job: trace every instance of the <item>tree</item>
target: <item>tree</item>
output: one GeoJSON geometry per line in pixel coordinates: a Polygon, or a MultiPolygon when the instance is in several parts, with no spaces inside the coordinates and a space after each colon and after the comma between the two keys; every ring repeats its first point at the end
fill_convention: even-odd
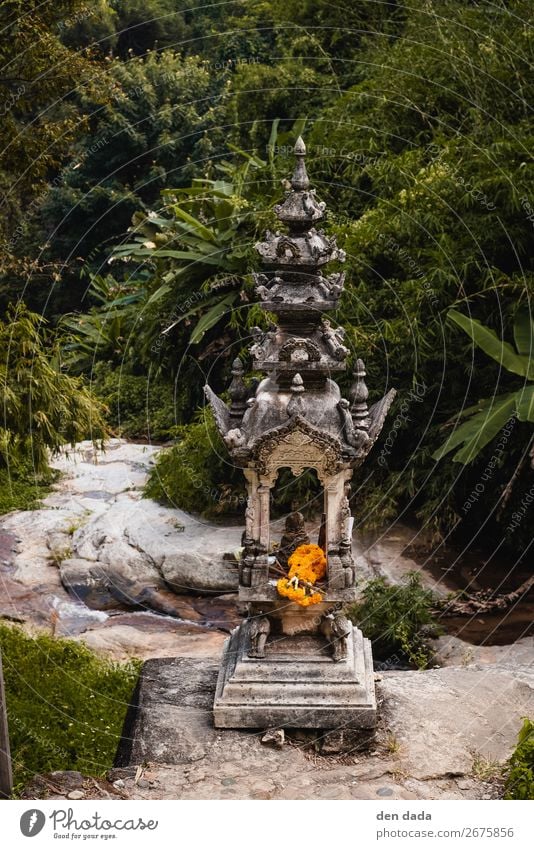
{"type": "Polygon", "coordinates": [[[99,270],[108,257],[111,246],[126,233],[134,213],[154,204],[165,185],[183,186],[188,184],[193,176],[208,168],[210,157],[216,154],[221,141],[225,92],[220,80],[212,76],[205,62],[198,58],[184,58],[168,50],[160,54],[150,53],[145,59],[135,58],[126,63],[115,60],[104,70],[111,98],[103,106],[90,95],[80,97],[80,110],[87,123],[87,130],[74,147],[72,160],[43,200],[39,213],[39,227],[33,239],[44,246],[43,261],[59,263],[62,279],[52,306],[53,310],[59,312],[78,307],[86,287],[78,275],[88,262],[93,270],[99,270]]]}
{"type": "Polygon", "coordinates": [[[132,55],[145,56],[149,50],[169,48],[173,51],[180,50],[187,31],[183,15],[176,7],[176,0],[111,0],[111,5],[116,14],[117,20],[117,37],[116,52],[123,59],[127,59],[132,55]]]}
{"type": "Polygon", "coordinates": [[[79,128],[80,119],[71,101],[74,88],[91,88],[96,94],[96,87],[92,78],[92,64],[89,59],[67,48],[60,41],[61,28],[82,11],[82,0],[61,0],[52,4],[29,0],[4,0],[0,9],[0,29],[2,33],[0,52],[0,90],[2,117],[0,124],[0,147],[2,154],[0,169],[1,208],[0,225],[0,239],[6,262],[16,249],[22,231],[22,222],[28,208],[37,203],[50,174],[64,162],[79,128]]]}
{"type": "MultiPolygon", "coordinates": [[[[441,426],[460,408],[473,376],[461,339],[444,322],[449,308],[468,309],[473,317],[502,337],[509,333],[518,304],[527,305],[534,287],[528,198],[532,196],[534,177],[531,154],[532,134],[528,105],[533,93],[529,57],[528,4],[522,0],[490,6],[449,1],[404,7],[405,27],[393,45],[376,39],[365,46],[365,78],[322,112],[307,140],[316,159],[309,165],[319,191],[333,210],[330,220],[348,254],[348,277],[351,282],[342,306],[341,323],[352,325],[351,343],[369,365],[371,384],[379,391],[389,382],[401,390],[393,416],[409,403],[394,432],[395,452],[376,451],[377,465],[358,495],[368,506],[363,517],[377,523],[398,514],[400,506],[416,511],[428,529],[438,536],[456,526],[462,532],[463,505],[491,457],[490,443],[459,477],[456,465],[445,459],[435,471],[432,455],[440,441],[441,426]],[[417,406],[408,401],[414,386],[423,388],[417,406]]],[[[501,533],[513,504],[512,498],[496,522],[497,500],[520,461],[530,426],[520,421],[503,462],[496,465],[492,486],[480,501],[480,512],[470,511],[465,533],[471,537],[483,526],[486,540],[501,533]]],[[[495,368],[477,356],[476,383],[479,398],[495,394],[495,368]]],[[[503,390],[513,390],[509,375],[502,374],[503,390]]],[[[516,533],[512,543],[520,550],[525,538],[516,533]]]]}
{"type": "Polygon", "coordinates": [[[253,261],[253,244],[261,222],[258,216],[260,196],[264,207],[269,206],[265,190],[272,177],[268,161],[240,152],[235,163],[224,162],[215,167],[220,179],[197,178],[188,188],[164,189],[162,210],[135,213],[130,241],[118,245],[113,252],[113,274],[93,277],[91,291],[100,304],[87,315],[70,317],[61,323],[72,335],[68,347],[73,361],[87,370],[95,358],[116,358],[117,363],[127,363],[134,368],[146,368],[157,360],[166,373],[175,375],[189,344],[201,360],[210,349],[212,355],[230,341],[222,331],[230,323],[236,328],[262,319],[259,310],[247,304],[246,283],[253,261]],[[247,315],[240,315],[240,305],[247,315]]]}

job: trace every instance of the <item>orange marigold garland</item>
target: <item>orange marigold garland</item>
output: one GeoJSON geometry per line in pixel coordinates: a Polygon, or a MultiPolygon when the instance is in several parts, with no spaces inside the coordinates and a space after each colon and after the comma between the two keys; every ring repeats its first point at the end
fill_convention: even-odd
{"type": "Polygon", "coordinates": [[[289,570],[288,577],[279,579],[277,583],[277,590],[280,595],[286,597],[304,607],[318,603],[322,600],[322,593],[313,590],[313,585],[324,577],[326,573],[326,558],[324,552],[319,546],[312,544],[306,544],[298,547],[288,560],[289,570]]]}

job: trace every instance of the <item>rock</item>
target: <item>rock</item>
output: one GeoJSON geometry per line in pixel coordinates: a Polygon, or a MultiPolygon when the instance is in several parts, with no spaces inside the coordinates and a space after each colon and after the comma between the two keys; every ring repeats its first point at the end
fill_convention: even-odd
{"type": "Polygon", "coordinates": [[[217,557],[212,558],[192,552],[180,552],[166,556],[161,568],[161,573],[169,586],[177,593],[183,593],[192,592],[218,594],[237,589],[238,577],[237,569],[229,562],[217,557]]]}
{"type": "Polygon", "coordinates": [[[85,776],[80,773],[71,771],[54,771],[54,772],[34,776],[31,781],[22,791],[21,798],[26,799],[67,799],[71,800],[110,799],[118,799],[125,798],[124,792],[105,779],[85,776]]]}
{"type": "MultiPolygon", "coordinates": [[[[93,650],[116,660],[126,660],[133,657],[148,659],[153,658],[183,657],[218,658],[221,654],[226,636],[223,633],[172,621],[158,623],[157,616],[151,627],[132,624],[119,624],[124,617],[114,617],[109,622],[108,627],[101,627],[86,631],[76,638],[93,650]],[[165,629],[164,625],[172,626],[165,629]]],[[[146,617],[151,614],[139,614],[146,617]]]]}
{"type": "Polygon", "coordinates": [[[455,782],[460,790],[467,790],[471,789],[473,785],[473,781],[469,779],[459,779],[455,782]]]}
{"type": "Polygon", "coordinates": [[[122,607],[113,591],[113,583],[99,563],[79,558],[69,558],[62,561],[59,567],[62,584],[68,592],[91,608],[104,610],[122,607]]]}
{"type": "Polygon", "coordinates": [[[85,794],[83,791],[77,790],[73,790],[75,791],[72,791],[67,794],[67,798],[71,800],[80,800],[85,798],[85,794]]]}
{"type": "Polygon", "coordinates": [[[285,740],[285,736],[284,729],[268,729],[261,739],[262,744],[271,746],[275,748],[281,749],[284,745],[285,740]]]}
{"type": "Polygon", "coordinates": [[[356,730],[348,728],[341,728],[320,733],[318,741],[318,748],[321,755],[354,754],[368,750],[375,738],[375,729],[371,729],[367,730],[363,729],[356,730]]]}
{"type": "Polygon", "coordinates": [[[489,667],[481,669],[448,668],[415,672],[385,672],[380,686],[385,724],[399,744],[398,767],[415,778],[426,780],[442,775],[462,776],[471,774],[474,753],[491,760],[504,761],[514,748],[522,717],[534,713],[534,675],[531,667],[527,666],[510,671],[489,667]]]}
{"type": "Polygon", "coordinates": [[[59,562],[70,556],[72,549],[72,537],[65,531],[59,531],[54,529],[47,534],[46,541],[50,554],[50,559],[55,562],[59,562]]]}
{"type": "Polygon", "coordinates": [[[525,637],[510,645],[474,645],[454,636],[444,635],[432,641],[435,653],[436,661],[442,666],[459,666],[464,667],[476,665],[499,665],[499,667],[511,668],[528,665],[534,656],[534,635],[525,637]]]}
{"type": "Polygon", "coordinates": [[[131,742],[125,740],[120,744],[116,759],[116,766],[125,766],[135,763],[139,764],[152,761],[171,764],[190,763],[204,758],[217,735],[211,724],[211,686],[217,674],[217,664],[199,663],[176,658],[172,660],[148,660],[144,665],[138,688],[138,708],[132,721],[131,742]]]}
{"type": "MultiPolygon", "coordinates": [[[[490,669],[442,669],[420,672],[385,672],[380,688],[382,696],[382,725],[401,743],[395,753],[357,751],[337,762],[318,756],[312,767],[294,732],[289,736],[293,744],[280,748],[269,745],[258,746],[256,733],[236,730],[217,731],[213,726],[212,706],[219,664],[210,661],[182,658],[148,661],[143,668],[138,693],[138,707],[131,713],[118,754],[117,766],[134,770],[137,764],[147,765],[151,773],[157,774],[158,787],[131,787],[132,798],[214,799],[231,798],[314,799],[326,798],[383,799],[478,799],[488,794],[488,785],[472,774],[474,752],[503,762],[513,751],[522,716],[533,712],[533,668],[524,667],[511,673],[490,669]]],[[[125,777],[127,772],[113,770],[113,778],[125,777]]],[[[280,729],[270,729],[268,733],[275,735],[280,729]]]]}

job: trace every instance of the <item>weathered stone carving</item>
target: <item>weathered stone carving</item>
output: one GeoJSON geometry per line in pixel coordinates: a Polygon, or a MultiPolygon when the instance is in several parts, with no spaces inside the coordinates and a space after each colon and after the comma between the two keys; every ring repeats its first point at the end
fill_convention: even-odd
{"type": "Polygon", "coordinates": [[[244,370],[243,364],[239,358],[235,358],[232,367],[232,380],[229,387],[229,393],[231,401],[230,408],[230,424],[239,424],[246,409],[246,400],[249,392],[243,380],[244,370]]]}
{"type": "Polygon", "coordinates": [[[298,337],[291,337],[281,348],[279,354],[279,360],[282,362],[318,362],[321,357],[321,353],[319,347],[311,340],[298,337]]]}
{"type": "Polygon", "coordinates": [[[315,428],[299,415],[293,417],[285,424],[275,429],[259,440],[251,450],[259,475],[269,478],[273,484],[279,469],[287,465],[296,476],[308,468],[315,468],[320,479],[324,481],[337,472],[343,462],[339,449],[339,443],[333,438],[315,428]]]}
{"type": "Polygon", "coordinates": [[[348,651],[348,639],[352,631],[352,624],[348,618],[340,611],[336,611],[325,615],[321,623],[321,631],[330,643],[334,662],[339,662],[346,659],[348,651]]]}
{"type": "Polygon", "coordinates": [[[345,399],[341,399],[338,403],[338,407],[342,421],[344,437],[347,443],[358,451],[364,448],[370,441],[368,434],[362,424],[358,427],[355,426],[353,418],[351,414],[349,402],[345,399]]]}
{"type": "Polygon", "coordinates": [[[344,330],[341,328],[332,328],[330,321],[324,317],[322,321],[323,331],[323,337],[329,351],[336,360],[344,360],[349,353],[349,349],[344,345],[342,341],[344,338],[344,330]]]}
{"type": "Polygon", "coordinates": [[[228,431],[224,437],[224,441],[229,450],[238,449],[244,447],[246,444],[246,439],[245,435],[241,429],[237,428],[233,428],[228,431]]]}
{"type": "Polygon", "coordinates": [[[305,407],[304,400],[302,396],[305,390],[303,381],[301,375],[297,373],[294,376],[291,385],[291,390],[292,396],[287,406],[287,412],[290,417],[293,417],[299,415],[304,416],[305,412],[305,407]]]}
{"type": "Polygon", "coordinates": [[[248,652],[248,657],[259,658],[265,658],[265,646],[271,629],[271,625],[268,617],[256,614],[249,621],[250,648],[248,652]]]}
{"type": "Polygon", "coordinates": [[[355,428],[368,428],[368,417],[369,413],[367,405],[368,391],[365,381],[366,372],[363,360],[358,359],[354,373],[355,380],[351,388],[350,395],[352,403],[351,410],[352,417],[355,428]]]}

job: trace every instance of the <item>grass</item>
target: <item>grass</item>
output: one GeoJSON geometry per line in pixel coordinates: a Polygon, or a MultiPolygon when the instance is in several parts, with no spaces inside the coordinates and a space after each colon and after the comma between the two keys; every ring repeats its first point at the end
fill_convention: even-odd
{"type": "Polygon", "coordinates": [[[63,547],[55,547],[50,550],[50,561],[59,568],[64,560],[71,558],[73,553],[72,548],[70,545],[63,547]]]}
{"type": "Polygon", "coordinates": [[[2,652],[14,779],[14,794],[18,794],[36,773],[71,769],[92,775],[101,775],[112,766],[126,712],[141,666],[140,660],[117,664],[101,658],[84,646],[72,640],[44,636],[30,637],[19,628],[0,625],[0,647],[2,652]]]}
{"type": "Polygon", "coordinates": [[[393,732],[389,732],[385,744],[385,748],[388,754],[398,754],[401,748],[401,745],[395,734],[393,732]]]}
{"type": "Polygon", "coordinates": [[[476,751],[473,755],[472,775],[476,778],[482,781],[489,781],[501,777],[503,772],[503,766],[498,760],[489,758],[477,752],[476,751]]]}

